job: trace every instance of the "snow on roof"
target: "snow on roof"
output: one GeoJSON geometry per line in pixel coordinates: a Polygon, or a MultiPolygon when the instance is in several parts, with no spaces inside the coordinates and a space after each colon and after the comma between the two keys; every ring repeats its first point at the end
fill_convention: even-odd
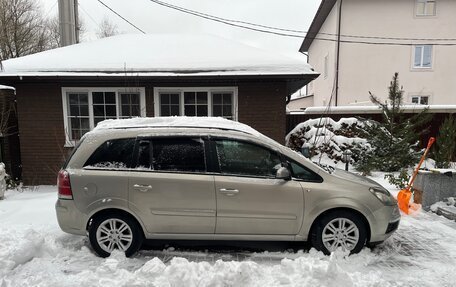
{"type": "Polygon", "coordinates": [[[15,88],[10,86],[2,85],[0,85],[0,90],[15,90],[15,88]]]}
{"type": "Polygon", "coordinates": [[[189,128],[212,128],[238,131],[257,136],[264,136],[256,130],[245,124],[219,117],[197,117],[175,116],[173,117],[141,117],[126,119],[109,119],[101,122],[92,130],[95,132],[108,129],[144,128],[180,127],[189,128]]]}
{"type": "Polygon", "coordinates": [[[306,62],[306,57],[298,52],[286,56],[212,35],[194,34],[124,34],[98,40],[50,50],[35,54],[8,60],[2,62],[4,69],[0,76],[35,75],[61,76],[81,75],[88,76],[101,75],[120,76],[131,75],[166,76],[223,75],[301,75],[308,74],[317,75],[306,62]]]}

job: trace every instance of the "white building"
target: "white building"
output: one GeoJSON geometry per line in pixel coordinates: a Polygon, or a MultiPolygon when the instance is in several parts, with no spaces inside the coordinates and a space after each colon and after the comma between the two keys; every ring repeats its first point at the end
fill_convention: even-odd
{"type": "Polygon", "coordinates": [[[400,84],[403,86],[405,103],[440,105],[456,104],[456,0],[322,0],[321,4],[300,49],[301,52],[308,53],[309,64],[322,75],[307,86],[307,99],[300,101],[309,106],[327,106],[330,100],[332,106],[363,105],[371,105],[369,98],[369,91],[382,99],[387,99],[387,89],[395,72],[399,73],[400,84]]]}

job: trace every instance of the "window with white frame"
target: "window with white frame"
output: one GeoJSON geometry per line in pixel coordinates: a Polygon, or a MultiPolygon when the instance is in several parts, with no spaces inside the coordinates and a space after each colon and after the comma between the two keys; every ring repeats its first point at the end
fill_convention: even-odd
{"type": "Polygon", "coordinates": [[[215,88],[154,88],[155,98],[155,115],[160,116],[215,116],[235,120],[237,119],[236,111],[237,101],[237,88],[233,87],[219,87],[215,88]]]}
{"type": "Polygon", "coordinates": [[[178,116],[180,113],[180,93],[162,93],[161,92],[159,102],[160,100],[160,108],[161,116],[178,116]]]}
{"type": "Polygon", "coordinates": [[[184,92],[184,115],[187,116],[208,116],[208,92],[199,91],[197,92],[184,92]]]}
{"type": "Polygon", "coordinates": [[[67,94],[68,112],[68,120],[67,118],[69,129],[67,129],[70,138],[75,139],[79,139],[84,134],[90,130],[89,104],[88,95],[87,93],[79,93],[76,92],[67,94]]]}
{"type": "Polygon", "coordinates": [[[233,94],[231,93],[216,92],[212,93],[212,98],[213,116],[218,116],[223,117],[229,119],[233,119],[233,94]]]}
{"type": "Polygon", "coordinates": [[[411,98],[411,102],[414,104],[429,105],[429,96],[412,96],[411,98]]]}
{"type": "Polygon", "coordinates": [[[436,0],[416,0],[416,16],[435,16],[436,14],[436,0]]]}
{"type": "Polygon", "coordinates": [[[67,145],[71,145],[82,137],[86,133],[92,129],[100,122],[106,119],[128,118],[138,116],[145,116],[145,93],[144,88],[121,89],[113,88],[63,88],[62,91],[64,115],[64,122],[66,135],[67,145]]]}
{"type": "Polygon", "coordinates": [[[431,68],[432,66],[432,50],[433,46],[431,45],[421,45],[417,46],[414,46],[414,60],[413,67],[416,68],[431,68]]]}

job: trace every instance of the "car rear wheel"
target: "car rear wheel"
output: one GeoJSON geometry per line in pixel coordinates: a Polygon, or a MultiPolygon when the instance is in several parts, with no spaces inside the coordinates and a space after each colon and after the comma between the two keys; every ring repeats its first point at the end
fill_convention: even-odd
{"type": "Polygon", "coordinates": [[[339,248],[343,250],[350,251],[350,254],[359,253],[364,246],[366,241],[367,235],[366,227],[362,219],[357,215],[351,212],[344,210],[340,210],[338,211],[330,212],[322,217],[316,222],[311,235],[312,245],[317,249],[328,255],[339,248]]]}
{"type": "Polygon", "coordinates": [[[103,214],[105,215],[98,216],[94,218],[89,228],[89,239],[92,247],[97,254],[102,257],[107,257],[115,250],[123,251],[128,258],[137,252],[141,246],[143,238],[140,228],[136,222],[136,221],[127,216],[114,214],[103,214]]]}

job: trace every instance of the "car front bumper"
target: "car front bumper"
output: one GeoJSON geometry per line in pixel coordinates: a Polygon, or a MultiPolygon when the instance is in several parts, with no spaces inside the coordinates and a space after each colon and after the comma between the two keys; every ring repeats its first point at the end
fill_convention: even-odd
{"type": "Polygon", "coordinates": [[[370,242],[372,243],[381,242],[385,240],[393,234],[398,228],[401,216],[398,206],[394,205],[395,206],[385,206],[379,209],[372,214],[372,222],[375,222],[371,226],[371,231],[370,242]]]}

